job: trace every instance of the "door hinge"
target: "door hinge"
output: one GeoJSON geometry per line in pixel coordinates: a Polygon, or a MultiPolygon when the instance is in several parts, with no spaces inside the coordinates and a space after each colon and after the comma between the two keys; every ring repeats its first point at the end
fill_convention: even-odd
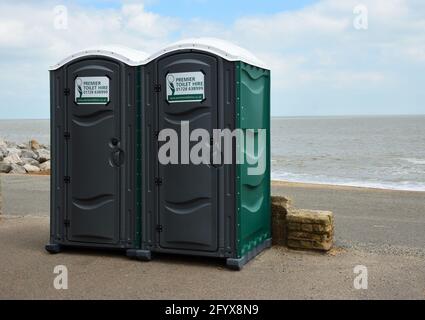
{"type": "Polygon", "coordinates": [[[65,227],[69,227],[70,225],[70,220],[68,219],[64,219],[64,225],[65,227]]]}
{"type": "Polygon", "coordinates": [[[163,230],[163,226],[161,225],[157,225],[156,228],[157,233],[158,232],[162,232],[163,230]]]}
{"type": "Polygon", "coordinates": [[[67,140],[69,140],[71,136],[70,132],[64,132],[64,138],[67,140]]]}
{"type": "Polygon", "coordinates": [[[69,176],[65,176],[64,178],[64,182],[68,184],[71,182],[71,177],[69,176]]]}
{"type": "Polygon", "coordinates": [[[154,85],[154,92],[158,93],[161,92],[161,84],[158,84],[154,85]]]}
{"type": "Polygon", "coordinates": [[[155,178],[155,184],[159,186],[162,185],[162,181],[163,183],[162,178],[155,178]]]}
{"type": "Polygon", "coordinates": [[[64,94],[65,96],[69,96],[71,92],[72,91],[68,88],[65,88],[64,90],[64,94]]]}

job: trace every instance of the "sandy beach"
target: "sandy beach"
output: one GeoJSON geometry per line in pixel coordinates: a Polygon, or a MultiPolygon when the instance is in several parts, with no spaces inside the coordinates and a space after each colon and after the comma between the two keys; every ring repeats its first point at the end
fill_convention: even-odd
{"type": "Polygon", "coordinates": [[[187,299],[242,299],[425,299],[425,192],[411,192],[280,182],[272,182],[272,194],[289,196],[296,207],[331,210],[335,213],[336,229],[336,247],[328,254],[291,250],[281,247],[274,247],[257,257],[240,272],[228,271],[221,260],[178,256],[156,255],[150,263],[144,263],[128,259],[120,252],[101,252],[86,250],[70,250],[57,255],[50,255],[44,251],[44,244],[48,242],[49,226],[49,176],[11,175],[1,175],[3,202],[3,215],[0,221],[0,258],[0,298],[61,298],[102,298],[187,299]],[[65,264],[70,270],[70,290],[59,292],[52,287],[54,265],[65,264]],[[355,290],[353,286],[353,268],[357,265],[366,265],[369,271],[369,290],[355,290]]]}

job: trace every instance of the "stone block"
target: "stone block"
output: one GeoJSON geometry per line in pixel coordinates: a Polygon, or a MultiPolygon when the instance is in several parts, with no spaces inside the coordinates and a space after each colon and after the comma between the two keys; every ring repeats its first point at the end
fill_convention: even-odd
{"type": "Polygon", "coordinates": [[[292,248],[299,249],[322,250],[327,251],[331,249],[333,245],[334,225],[333,213],[329,211],[310,210],[300,209],[295,209],[289,211],[286,217],[287,219],[287,245],[292,248]]]}
{"type": "Polygon", "coordinates": [[[286,216],[289,210],[291,201],[287,198],[279,196],[272,196],[271,199],[272,221],[272,240],[273,244],[278,245],[285,245],[287,236],[286,235],[286,216]]]}
{"type": "Polygon", "coordinates": [[[287,222],[295,222],[305,224],[313,224],[328,225],[333,223],[333,216],[332,212],[328,211],[315,210],[299,209],[293,209],[288,213],[287,218],[287,222]]]}

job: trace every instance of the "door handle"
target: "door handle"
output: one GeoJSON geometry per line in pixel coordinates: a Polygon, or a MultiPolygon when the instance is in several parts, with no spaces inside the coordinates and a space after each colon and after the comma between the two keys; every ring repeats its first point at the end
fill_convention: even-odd
{"type": "Polygon", "coordinates": [[[120,149],[115,149],[112,153],[112,164],[117,167],[119,167],[123,165],[125,160],[124,151],[120,149]]]}
{"type": "Polygon", "coordinates": [[[120,142],[121,141],[117,138],[112,138],[110,144],[111,142],[112,147],[116,147],[119,146],[120,142]]]}

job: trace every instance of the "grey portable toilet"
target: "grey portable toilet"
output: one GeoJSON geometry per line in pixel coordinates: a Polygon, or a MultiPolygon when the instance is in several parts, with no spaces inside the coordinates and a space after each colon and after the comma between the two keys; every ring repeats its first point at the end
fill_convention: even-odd
{"type": "Polygon", "coordinates": [[[51,186],[51,210],[50,243],[46,245],[46,250],[52,253],[59,252],[63,246],[117,248],[123,249],[138,248],[140,240],[140,213],[136,208],[137,192],[136,173],[136,154],[138,122],[139,111],[136,104],[136,90],[138,85],[138,65],[148,56],[142,52],[122,47],[100,47],[77,52],[50,68],[51,116],[51,147],[52,153],[51,186]]]}
{"type": "MultiPolygon", "coordinates": [[[[149,260],[152,252],[172,253],[226,258],[228,266],[238,269],[258,253],[271,245],[270,176],[270,72],[263,62],[247,51],[228,42],[216,39],[203,38],[184,40],[171,45],[151,56],[141,68],[141,98],[142,122],[141,141],[142,213],[141,248],[134,250],[133,255],[141,259],[149,260]],[[246,172],[250,166],[246,164],[201,164],[183,163],[179,155],[180,164],[162,165],[158,160],[158,152],[164,142],[157,142],[163,129],[173,129],[181,134],[181,121],[187,121],[191,130],[199,128],[206,129],[212,138],[214,129],[240,129],[245,133],[250,129],[267,129],[267,141],[259,145],[257,140],[256,153],[248,156],[265,159],[265,172],[256,176],[249,176],[246,172]]],[[[234,154],[240,150],[234,146],[234,154]]]]}

